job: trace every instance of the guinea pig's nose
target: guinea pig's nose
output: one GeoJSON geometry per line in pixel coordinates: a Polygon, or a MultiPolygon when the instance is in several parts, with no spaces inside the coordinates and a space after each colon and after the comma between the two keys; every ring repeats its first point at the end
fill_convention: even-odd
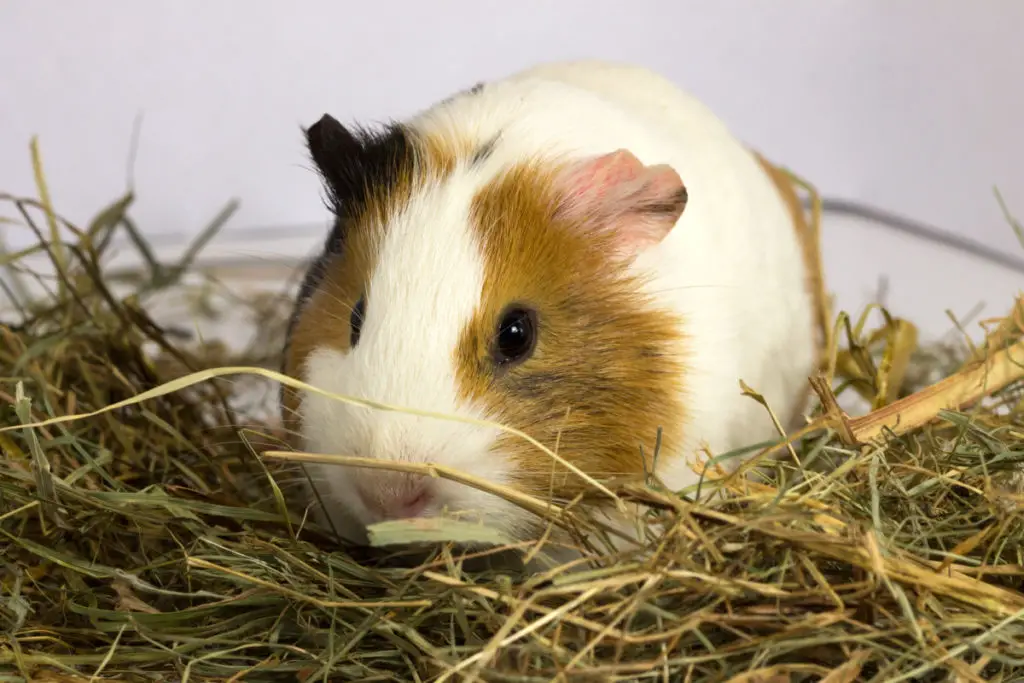
{"type": "Polygon", "coordinates": [[[426,477],[403,475],[399,476],[368,477],[357,482],[356,489],[361,501],[374,517],[384,520],[389,520],[419,517],[432,500],[431,481],[426,477]]]}

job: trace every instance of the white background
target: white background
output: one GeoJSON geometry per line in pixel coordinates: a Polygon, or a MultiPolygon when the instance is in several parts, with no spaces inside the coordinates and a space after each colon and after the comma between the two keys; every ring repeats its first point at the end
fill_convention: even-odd
{"type": "MultiPolygon", "coordinates": [[[[170,247],[198,231],[232,197],[242,204],[217,251],[257,258],[307,254],[320,238],[326,221],[317,180],[306,162],[299,128],[328,111],[340,119],[371,121],[406,115],[456,90],[547,59],[585,57],[625,60],[655,68],[704,99],[744,139],[815,183],[823,194],[868,202],[1024,255],[995,200],[992,187],[998,185],[1011,208],[1024,217],[1024,3],[1019,0],[632,0],[472,0],[375,2],[235,0],[92,0],[78,3],[0,0],[0,192],[34,194],[27,143],[39,134],[55,203],[62,213],[82,223],[125,190],[133,124],[142,115],[140,144],[132,175],[139,198],[134,215],[142,228],[170,247]],[[274,228],[285,238],[269,241],[255,228],[274,228]]],[[[1004,313],[1024,276],[862,222],[832,218],[826,221],[825,247],[830,283],[842,306],[858,307],[876,292],[881,276],[889,279],[888,305],[898,314],[908,314],[931,335],[949,329],[945,308],[963,316],[982,303],[985,315],[1004,313]]],[[[7,240],[28,243],[20,231],[7,240]]]]}

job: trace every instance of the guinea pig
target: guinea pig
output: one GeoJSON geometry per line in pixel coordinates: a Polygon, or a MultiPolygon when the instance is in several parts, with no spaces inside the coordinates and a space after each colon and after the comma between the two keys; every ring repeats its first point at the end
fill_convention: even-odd
{"type": "MultiPolygon", "coordinates": [[[[450,96],[411,117],[376,128],[344,124],[327,114],[304,131],[310,157],[321,178],[334,225],[299,290],[284,352],[284,373],[325,391],[411,409],[470,418],[452,421],[343,403],[317,393],[282,389],[282,415],[300,450],[401,462],[441,464],[542,499],[571,500],[589,485],[527,440],[491,425],[502,424],[531,436],[596,481],[651,473],[658,444],[656,476],[670,489],[681,492],[700,480],[690,463],[699,452],[719,454],[780,437],[768,411],[741,391],[741,380],[766,398],[775,415],[788,427],[799,424],[822,351],[809,233],[797,197],[781,173],[739,140],[706,106],[662,76],[640,66],[583,60],[542,64],[450,96]]],[[[365,543],[367,525],[391,519],[466,512],[516,539],[533,538],[541,520],[500,497],[448,480],[385,470],[319,464],[308,466],[324,520],[349,542],[365,543]]]]}

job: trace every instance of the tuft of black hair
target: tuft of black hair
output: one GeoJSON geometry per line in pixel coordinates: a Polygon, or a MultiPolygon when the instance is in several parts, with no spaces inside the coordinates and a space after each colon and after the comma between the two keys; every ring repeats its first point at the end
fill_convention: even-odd
{"type": "Polygon", "coordinates": [[[314,259],[304,275],[286,331],[285,355],[295,324],[303,306],[323,279],[326,266],[332,257],[344,251],[348,230],[352,221],[366,206],[371,192],[387,194],[410,169],[414,161],[414,148],[408,131],[401,123],[393,122],[376,131],[355,125],[350,129],[328,114],[324,114],[318,121],[304,131],[308,151],[323,184],[327,207],[333,216],[333,224],[320,252],[314,259]]]}
{"type": "Polygon", "coordinates": [[[337,217],[351,218],[364,209],[370,190],[387,192],[394,187],[403,171],[408,171],[413,161],[413,148],[408,131],[401,123],[393,122],[378,131],[355,126],[351,131],[327,113],[305,131],[307,148],[327,192],[329,208],[337,217]]]}

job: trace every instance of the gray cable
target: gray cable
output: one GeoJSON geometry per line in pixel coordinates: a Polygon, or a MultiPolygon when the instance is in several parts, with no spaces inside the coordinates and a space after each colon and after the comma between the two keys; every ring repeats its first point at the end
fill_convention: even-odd
{"type": "MultiPolygon", "coordinates": [[[[947,231],[868,205],[849,200],[834,198],[821,198],[822,214],[832,213],[858,217],[878,223],[887,228],[966,253],[1017,272],[1024,274],[1024,258],[1016,257],[994,248],[947,231]]],[[[805,202],[805,206],[809,207],[809,202],[805,202]]]]}

